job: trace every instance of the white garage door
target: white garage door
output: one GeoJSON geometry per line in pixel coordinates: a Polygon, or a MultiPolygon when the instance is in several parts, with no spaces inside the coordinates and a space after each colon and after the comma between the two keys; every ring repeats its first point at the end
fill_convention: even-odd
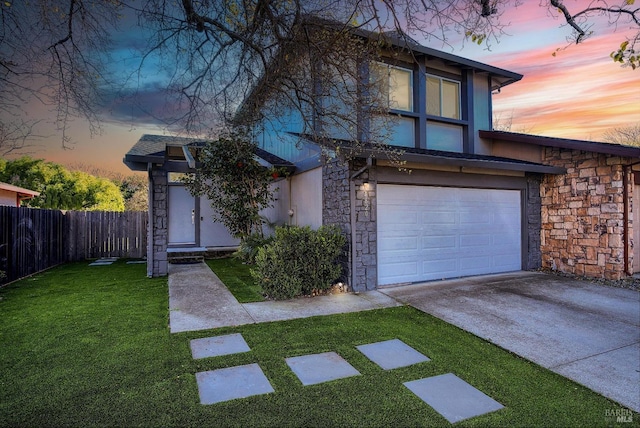
{"type": "Polygon", "coordinates": [[[521,223],[520,192],[516,190],[477,189],[422,186],[378,185],[377,191],[378,239],[378,283],[383,285],[521,270],[521,223]]]}

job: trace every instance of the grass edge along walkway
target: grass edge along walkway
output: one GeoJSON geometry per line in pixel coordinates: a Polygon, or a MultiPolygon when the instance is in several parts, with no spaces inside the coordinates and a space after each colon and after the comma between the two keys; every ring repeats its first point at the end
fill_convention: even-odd
{"type": "Polygon", "coordinates": [[[262,293],[261,287],[255,283],[250,273],[251,267],[245,264],[238,259],[233,257],[228,258],[212,259],[204,260],[209,267],[225,285],[228,289],[240,303],[248,303],[264,301],[265,299],[262,293]]]}
{"type": "MultiPolygon", "coordinates": [[[[451,372],[506,406],[497,412],[459,422],[455,426],[610,426],[616,423],[611,414],[622,407],[579,385],[433,317],[409,307],[404,307],[170,335],[167,324],[168,306],[166,278],[146,279],[144,265],[129,265],[119,261],[110,266],[87,267],[87,263],[67,264],[0,289],[0,426],[182,426],[205,425],[249,427],[260,426],[449,426],[448,422],[411,393],[401,383],[451,372]],[[258,362],[275,389],[274,393],[205,406],[199,404],[195,373],[258,362]],[[357,369],[362,375],[304,387],[283,361],[287,357],[335,351],[357,369]],[[429,357],[432,361],[384,372],[354,347],[396,337],[429,357]],[[252,350],[241,354],[193,360],[188,346],[191,339],[240,332],[252,350]]],[[[639,426],[640,417],[633,412],[631,422],[619,426],[639,426]]]]}

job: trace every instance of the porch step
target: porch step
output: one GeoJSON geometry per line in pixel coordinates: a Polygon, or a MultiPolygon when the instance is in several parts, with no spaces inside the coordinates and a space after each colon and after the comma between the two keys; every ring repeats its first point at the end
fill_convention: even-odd
{"type": "Polygon", "coordinates": [[[168,259],[169,263],[174,264],[185,264],[200,263],[204,261],[204,257],[202,256],[197,256],[193,255],[195,256],[174,256],[168,257],[168,259]]]}
{"type": "Polygon", "coordinates": [[[206,248],[202,247],[186,247],[184,248],[171,248],[167,249],[167,256],[168,262],[174,264],[179,264],[198,263],[204,261],[204,256],[206,252],[206,248]]]}
{"type": "Polygon", "coordinates": [[[177,248],[176,247],[167,249],[167,257],[169,263],[178,264],[197,263],[202,262],[206,259],[211,259],[227,257],[234,253],[237,249],[237,247],[183,247],[177,248]]]}

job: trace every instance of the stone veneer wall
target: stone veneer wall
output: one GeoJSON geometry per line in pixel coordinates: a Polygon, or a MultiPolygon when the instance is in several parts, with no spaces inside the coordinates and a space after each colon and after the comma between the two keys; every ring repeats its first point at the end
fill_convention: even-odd
{"type": "Polygon", "coordinates": [[[351,258],[350,243],[351,245],[351,227],[350,223],[349,170],[348,166],[337,160],[325,161],[322,167],[322,225],[338,225],[346,238],[347,242],[344,254],[341,261],[343,268],[343,273],[342,282],[351,286],[350,274],[351,258]]]}
{"type": "MultiPolygon", "coordinates": [[[[540,192],[542,200],[542,219],[541,246],[543,267],[575,275],[618,280],[625,276],[624,250],[625,240],[624,213],[625,197],[623,176],[625,172],[623,165],[629,163],[629,159],[590,152],[555,148],[545,148],[543,163],[567,168],[567,173],[563,175],[545,175],[541,183],[540,192]]],[[[628,180],[629,186],[627,195],[632,196],[631,180],[628,180]]]]}
{"type": "Polygon", "coordinates": [[[354,195],[352,195],[350,176],[365,166],[365,161],[342,162],[336,159],[325,163],[322,170],[323,178],[323,225],[338,225],[347,239],[347,243],[344,256],[342,260],[343,268],[343,276],[342,281],[348,284],[353,291],[362,291],[375,289],[377,285],[377,238],[375,188],[375,165],[365,171],[353,180],[354,190],[354,195]],[[354,203],[356,220],[355,229],[355,254],[352,254],[352,233],[351,217],[352,199],[354,203]],[[352,257],[355,257],[355,283],[352,279],[352,257]],[[364,185],[365,181],[369,184],[364,185]]]}
{"type": "Polygon", "coordinates": [[[167,246],[168,242],[168,222],[167,218],[168,210],[168,180],[166,171],[158,170],[152,170],[153,192],[153,218],[149,225],[150,230],[149,234],[152,240],[152,258],[151,275],[154,277],[167,275],[168,271],[167,246]]]}

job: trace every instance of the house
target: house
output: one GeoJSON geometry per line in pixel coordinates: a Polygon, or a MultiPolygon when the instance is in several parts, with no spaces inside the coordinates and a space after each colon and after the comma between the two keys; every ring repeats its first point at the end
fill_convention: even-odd
{"type": "MultiPolygon", "coordinates": [[[[383,89],[388,92],[388,114],[394,117],[388,145],[401,149],[397,159],[388,159],[376,144],[364,145],[347,160],[330,156],[322,161],[323,151],[301,127],[299,117],[266,117],[256,127],[255,135],[267,164],[288,164],[294,174],[278,183],[278,200],[268,215],[277,222],[317,227],[323,224],[338,224],[349,241],[345,262],[346,281],[355,292],[391,285],[475,275],[544,268],[593,277],[619,279],[640,271],[640,216],[640,148],[585,141],[551,138],[492,130],[492,93],[519,81],[523,75],[419,45],[391,33],[386,38],[386,50],[378,59],[362,64],[363,80],[382,69],[389,80],[383,89]]],[[[167,251],[176,246],[221,247],[237,245],[221,226],[201,221],[209,215],[206,201],[191,197],[173,178],[174,174],[189,171],[197,164],[197,151],[192,140],[144,135],[124,158],[131,169],[148,170],[151,191],[150,206],[149,276],[164,275],[167,271],[167,251]]],[[[360,38],[372,35],[359,32],[360,38]]],[[[336,131],[335,139],[344,138],[336,131]]]]}
{"type": "Polygon", "coordinates": [[[0,205],[9,206],[19,207],[22,201],[27,200],[40,195],[41,193],[27,189],[9,184],[8,183],[0,182],[0,205]]]}

